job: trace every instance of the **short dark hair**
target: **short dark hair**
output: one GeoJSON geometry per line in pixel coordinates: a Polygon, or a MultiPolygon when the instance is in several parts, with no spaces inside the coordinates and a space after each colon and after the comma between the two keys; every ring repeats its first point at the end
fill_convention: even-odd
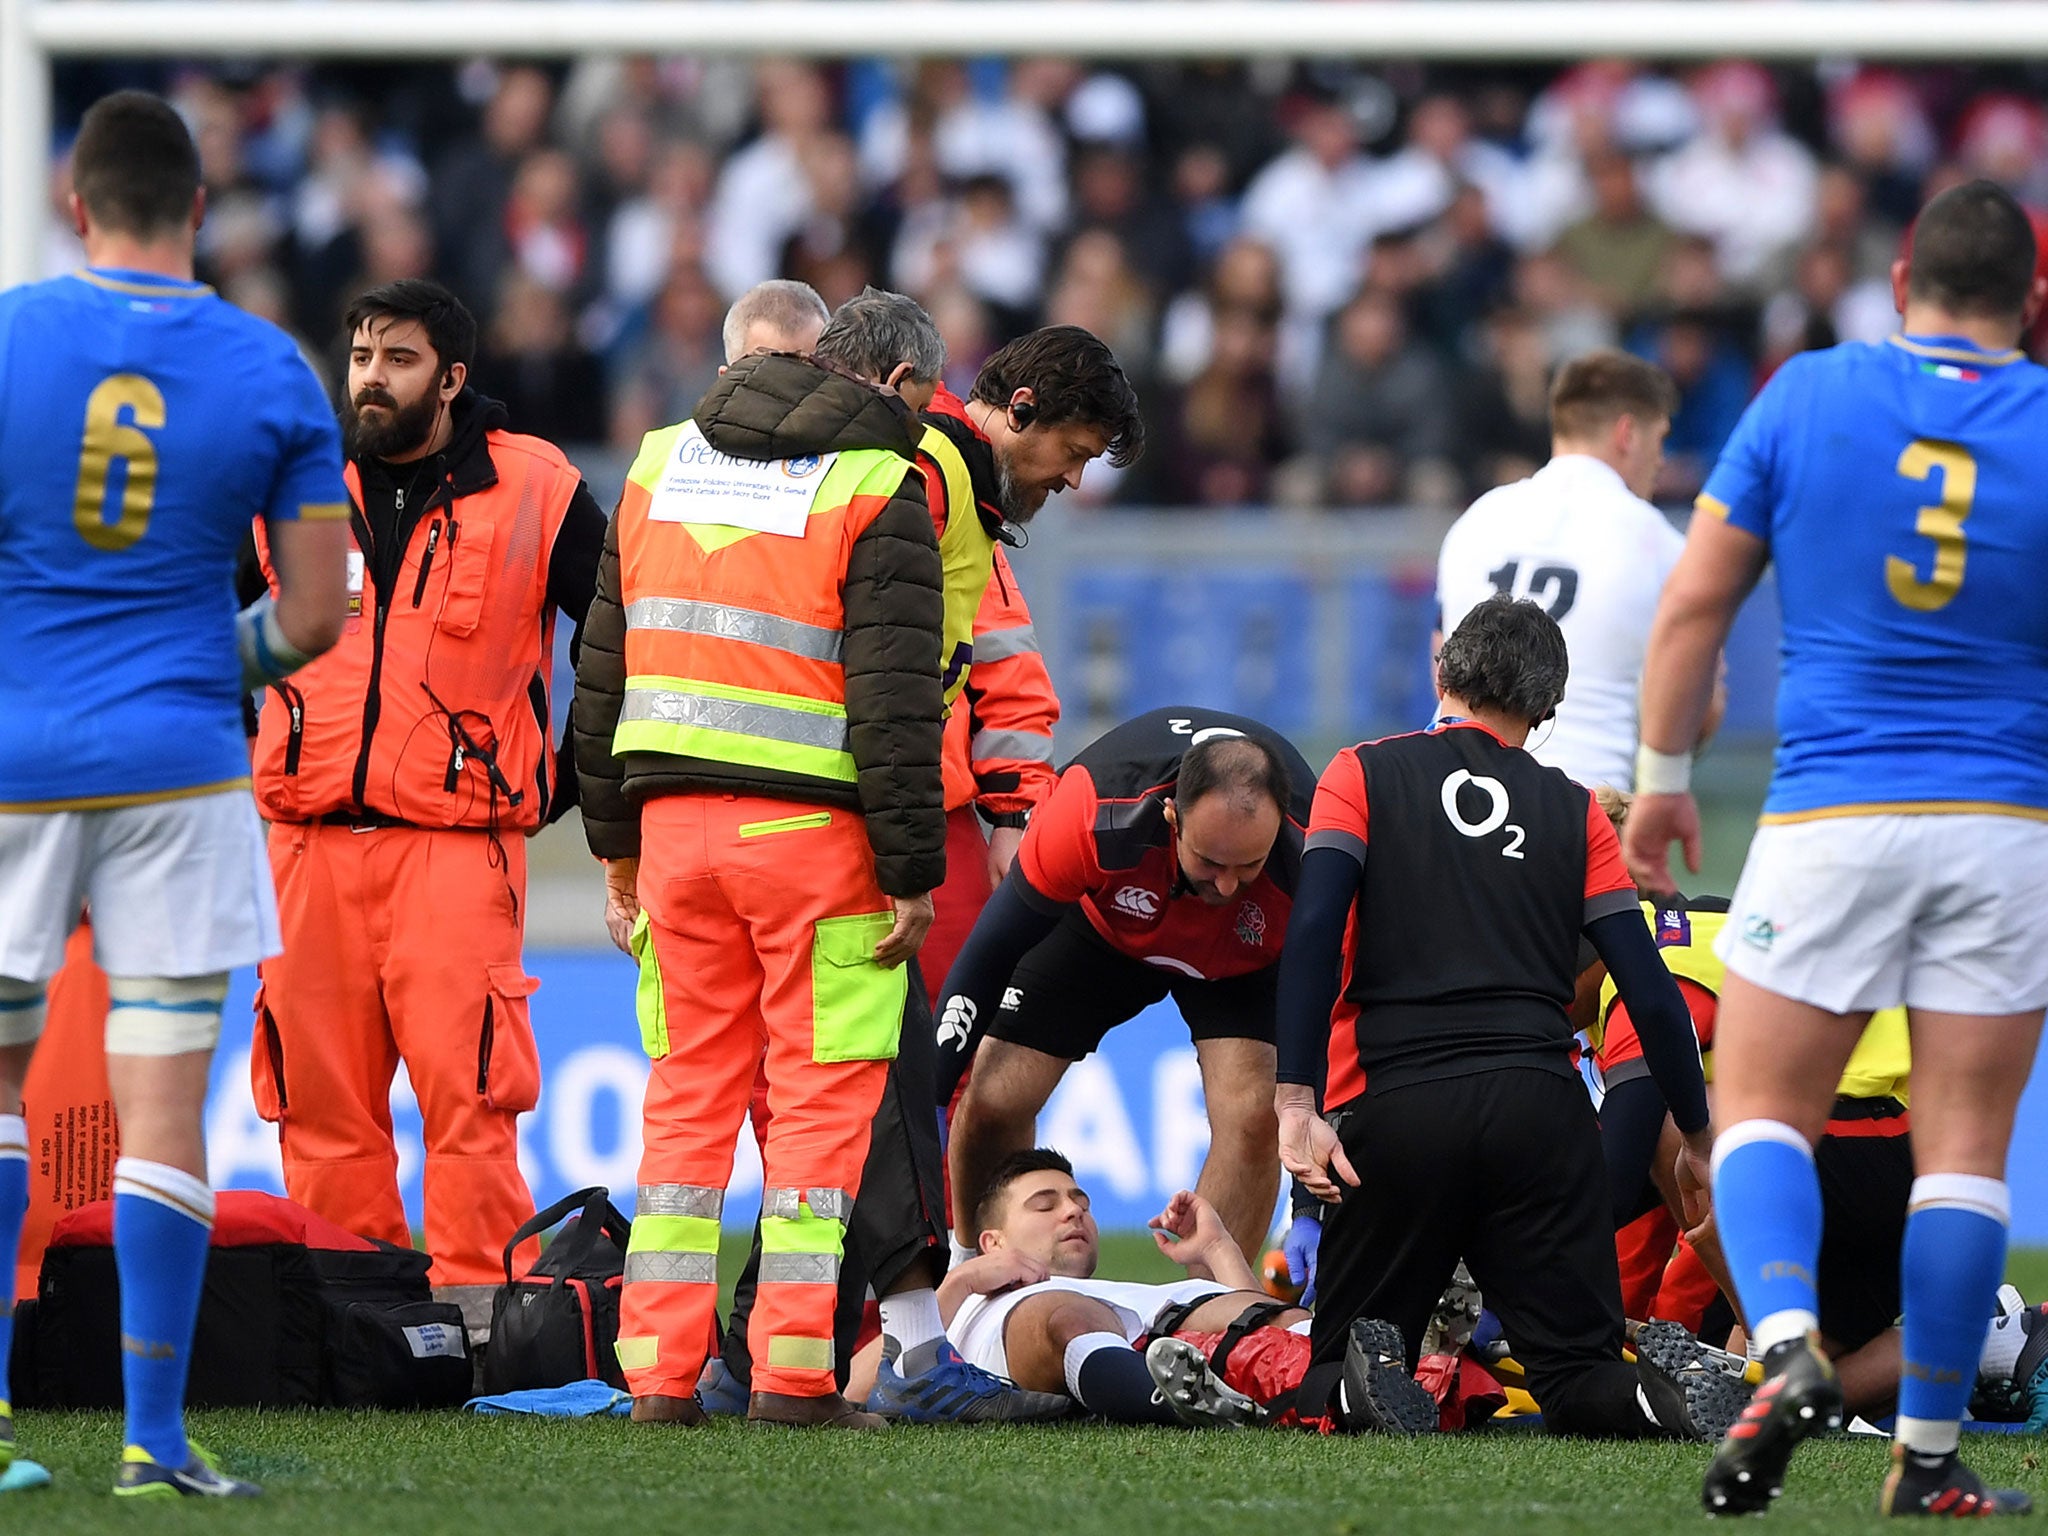
{"type": "Polygon", "coordinates": [[[1034,422],[1045,426],[1076,422],[1100,427],[1110,435],[1105,454],[1110,465],[1124,468],[1139,459],[1145,445],[1145,428],[1139,413],[1136,393],[1109,346],[1080,326],[1056,325],[1035,330],[998,348],[983,364],[970,393],[970,399],[1006,408],[1019,388],[1030,388],[1034,397],[1034,422]]]}
{"type": "Polygon", "coordinates": [[[1176,778],[1174,800],[1184,810],[1210,794],[1224,793],[1236,809],[1250,811],[1262,799],[1270,800],[1284,814],[1291,798],[1288,770],[1279,753],[1267,743],[1249,735],[1231,734],[1208,737],[1189,748],[1182,758],[1176,778]]]}
{"type": "Polygon", "coordinates": [[[2021,314],[2035,278],[2037,253],[2033,228],[2023,208],[2005,188],[1992,181],[1979,179],[1948,189],[1924,206],[1911,229],[1908,294],[1954,314],[1997,317],[2021,314]]]}
{"type": "Polygon", "coordinates": [[[909,363],[911,381],[925,385],[940,378],[946,363],[946,345],[933,318],[920,304],[906,295],[869,286],[834,310],[813,348],[814,356],[839,364],[866,379],[881,382],[901,364],[909,363]]]}
{"type": "Polygon", "coordinates": [[[1471,610],[1445,641],[1438,659],[1439,690],[1474,709],[1493,709],[1534,724],[1547,717],[1564,695],[1569,667],[1566,643],[1557,623],[1535,602],[1496,592],[1471,610]]]}
{"type": "Polygon", "coordinates": [[[184,122],[166,100],[141,90],[122,90],[98,99],[86,113],[72,153],[72,184],[96,226],[143,239],[171,233],[188,226],[202,177],[198,152],[184,122]]]}
{"type": "Polygon", "coordinates": [[[363,292],[350,303],[343,317],[346,336],[352,339],[365,322],[375,320],[412,320],[420,322],[443,370],[460,362],[466,369],[473,361],[478,333],[475,318],[454,293],[440,283],[428,279],[410,278],[397,280],[363,292]]]}
{"type": "Polygon", "coordinates": [[[994,1170],[974,1206],[975,1237],[995,1224],[1003,1199],[1010,1185],[1023,1176],[1039,1172],[1056,1172],[1072,1177],[1072,1165],[1065,1156],[1049,1148],[1036,1148],[1008,1155],[994,1170]]]}
{"type": "Polygon", "coordinates": [[[1580,440],[1604,430],[1624,414],[1645,420],[1668,420],[1677,412],[1678,390],[1669,375],[1660,366],[1616,349],[1601,348],[1572,359],[1559,370],[1550,390],[1549,411],[1553,435],[1580,440]]]}

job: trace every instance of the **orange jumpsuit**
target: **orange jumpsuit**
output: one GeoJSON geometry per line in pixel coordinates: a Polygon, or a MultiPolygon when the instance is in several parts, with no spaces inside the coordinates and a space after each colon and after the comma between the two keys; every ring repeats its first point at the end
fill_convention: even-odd
{"type": "MultiPolygon", "coordinates": [[[[403,548],[378,550],[364,514],[359,467],[346,467],[354,516],[350,614],[336,647],[272,690],[261,715],[253,765],[256,800],[268,821],[285,953],[261,966],[251,1075],[258,1112],[279,1124],[287,1194],[331,1221],[361,1235],[409,1245],[411,1231],[398,1193],[389,1093],[398,1063],[406,1064],[425,1128],[424,1230],[436,1286],[488,1286],[502,1281],[502,1245],[534,1209],[517,1161],[516,1117],[537,1104],[539,1073],[521,954],[526,891],[525,837],[543,825],[554,776],[546,691],[554,638],[550,574],[570,514],[599,519],[575,469],[549,443],[492,429],[497,407],[463,395],[444,468],[409,487],[417,511],[394,524],[403,548]]],[[[594,567],[598,533],[579,524],[571,531],[588,538],[594,567]]],[[[261,525],[257,553],[271,575],[261,525]]]]}

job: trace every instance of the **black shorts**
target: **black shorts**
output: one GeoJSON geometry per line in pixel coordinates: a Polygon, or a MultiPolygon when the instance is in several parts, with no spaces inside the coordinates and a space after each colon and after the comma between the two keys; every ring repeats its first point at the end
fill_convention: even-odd
{"type": "Polygon", "coordinates": [[[1823,1198],[1823,1226],[1818,1277],[1820,1333],[1845,1351],[1856,1350],[1893,1325],[1901,1313],[1901,1252],[1914,1169],[1910,1136],[1904,1129],[1903,1106],[1891,1099],[1838,1100],[1830,1120],[1831,1130],[1815,1147],[1815,1161],[1823,1198]],[[1849,1134],[1831,1131],[1838,1124],[1849,1134]]]}
{"type": "Polygon", "coordinates": [[[1109,1030],[1171,994],[1194,1040],[1240,1037],[1272,1044],[1275,1039],[1277,965],[1220,980],[1205,980],[1131,958],[1108,945],[1080,913],[1071,913],[1018,963],[990,1028],[993,1037],[1067,1060],[1080,1060],[1095,1050],[1109,1030]]]}

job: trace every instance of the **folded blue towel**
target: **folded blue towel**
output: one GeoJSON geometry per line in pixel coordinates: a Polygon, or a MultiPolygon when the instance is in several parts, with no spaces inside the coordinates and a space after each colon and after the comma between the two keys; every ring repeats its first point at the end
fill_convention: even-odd
{"type": "Polygon", "coordinates": [[[587,1379],[556,1388],[532,1389],[472,1399],[464,1406],[479,1413],[503,1413],[558,1417],[581,1417],[630,1414],[632,1400],[629,1394],[599,1380],[587,1379]]]}

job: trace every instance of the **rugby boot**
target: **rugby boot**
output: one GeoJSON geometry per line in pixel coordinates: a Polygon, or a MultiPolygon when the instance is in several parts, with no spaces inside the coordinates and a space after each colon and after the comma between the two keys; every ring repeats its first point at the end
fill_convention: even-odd
{"type": "Polygon", "coordinates": [[[1811,1336],[1777,1345],[1764,1358],[1765,1379],[1717,1448],[1702,1485],[1702,1503],[1710,1514],[1760,1513],[1781,1493],[1786,1469],[1796,1447],[1809,1436],[1838,1429],[1843,1419],[1843,1396],[1835,1370],[1811,1336]]]}
{"type": "Polygon", "coordinates": [[[2028,1432],[2039,1433],[2048,1429],[2048,1310],[2038,1306],[2030,1308],[2021,1315],[2020,1322],[2026,1336],[2013,1372],[2013,1391],[2019,1407],[2023,1409],[2028,1432]]]}
{"type": "Polygon", "coordinates": [[[1634,1348],[1647,1399],[1655,1406],[1658,1421],[1681,1437],[1711,1444],[1719,1441],[1737,1421],[1753,1395],[1750,1385],[1724,1367],[1725,1352],[1712,1351],[1678,1323],[1655,1320],[1638,1328],[1634,1348]],[[1670,1424],[1651,1372],[1661,1375],[1677,1391],[1682,1422],[1670,1424]]]}
{"type": "MultiPolygon", "coordinates": [[[[1979,1370],[1968,1405],[1968,1419],[1978,1421],[2024,1423],[2029,1416],[2029,1404],[2021,1382],[2012,1374],[2017,1366],[1989,1371],[1979,1370]]],[[[2014,1356],[2025,1352],[2025,1345],[2039,1326],[2029,1329],[2027,1313],[2033,1311],[2017,1288],[2008,1283],[1998,1288],[1985,1351],[1991,1351],[1990,1334],[2016,1332],[2020,1341],[2014,1356]]]]}
{"type": "Polygon", "coordinates": [[[1251,1428],[1267,1423],[1267,1408],[1225,1383],[1194,1344],[1169,1336],[1154,1339],[1147,1348],[1144,1361],[1164,1403],[1184,1423],[1194,1427],[1251,1428]]]}
{"type": "Polygon", "coordinates": [[[1992,1490],[1952,1452],[1939,1457],[1915,1454],[1902,1444],[1893,1444],[1891,1465],[1879,1501],[1880,1513],[1887,1516],[1921,1516],[1943,1518],[1975,1518],[1988,1516],[2032,1514],[2030,1497],[2020,1490],[1992,1490]]]}
{"type": "Polygon", "coordinates": [[[154,1460],[140,1447],[130,1445],[124,1451],[113,1492],[119,1498],[145,1498],[212,1497],[245,1498],[260,1496],[262,1489],[253,1483],[233,1478],[221,1473],[211,1456],[195,1444],[189,1446],[189,1457],[183,1468],[168,1467],[154,1460]]]}
{"type": "Polygon", "coordinates": [[[694,1427],[706,1421],[706,1411],[695,1397],[654,1395],[634,1398],[631,1409],[631,1420],[636,1423],[670,1425],[681,1427],[694,1427]]]}
{"type": "Polygon", "coordinates": [[[750,1392],[732,1373],[722,1356],[713,1355],[699,1379],[698,1396],[706,1412],[711,1415],[744,1417],[748,1411],[750,1392]]]}
{"type": "Polygon", "coordinates": [[[949,1342],[940,1341],[933,1349],[912,1350],[907,1357],[898,1353],[892,1342],[886,1343],[874,1386],[864,1406],[871,1412],[908,1423],[1041,1422],[1065,1417],[1074,1407],[1066,1395],[1026,1391],[963,1359],[949,1342]],[[915,1358],[925,1368],[907,1375],[897,1367],[915,1358]]]}
{"type": "Polygon", "coordinates": [[[792,1427],[871,1431],[886,1429],[889,1422],[879,1414],[861,1411],[836,1392],[815,1397],[760,1392],[752,1393],[747,1415],[749,1422],[792,1427]]]}
{"type": "Polygon", "coordinates": [[[1437,1401],[1408,1373],[1403,1336],[1394,1323],[1373,1319],[1358,1319],[1350,1327],[1339,1392],[1339,1421],[1346,1430],[1406,1435],[1433,1433],[1440,1427],[1437,1401]]]}

